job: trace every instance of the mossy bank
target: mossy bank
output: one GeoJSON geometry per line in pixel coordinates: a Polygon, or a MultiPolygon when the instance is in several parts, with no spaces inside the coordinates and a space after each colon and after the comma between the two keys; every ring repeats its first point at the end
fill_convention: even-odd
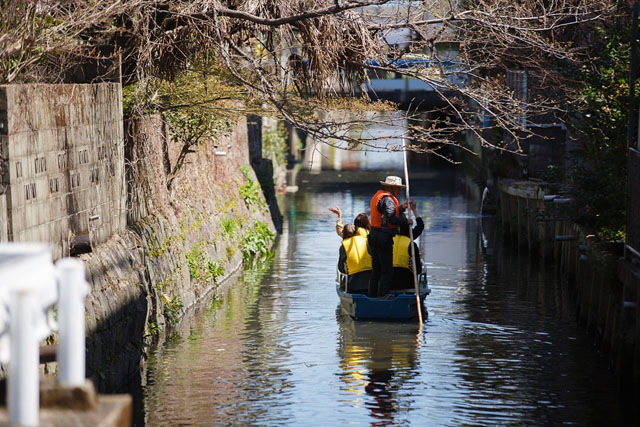
{"type": "Polygon", "coordinates": [[[81,257],[88,266],[91,289],[86,305],[88,326],[87,355],[88,373],[100,389],[109,391],[126,388],[127,384],[138,382],[144,371],[144,355],[146,347],[178,321],[189,308],[201,301],[241,267],[245,258],[268,252],[275,237],[275,227],[267,204],[249,160],[249,145],[246,119],[242,118],[214,140],[192,147],[182,167],[172,174],[180,155],[181,145],[169,135],[160,115],[151,115],[124,122],[127,193],[127,228],[81,257]]]}

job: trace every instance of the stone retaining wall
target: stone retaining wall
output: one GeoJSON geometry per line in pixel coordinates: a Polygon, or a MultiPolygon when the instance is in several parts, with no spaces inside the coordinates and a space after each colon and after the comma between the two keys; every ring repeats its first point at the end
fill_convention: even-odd
{"type": "Polygon", "coordinates": [[[504,237],[529,250],[543,258],[556,260],[563,278],[573,286],[573,296],[577,304],[578,319],[589,332],[594,335],[597,348],[605,354],[616,371],[620,384],[626,389],[634,389],[635,397],[640,396],[640,317],[638,308],[640,304],[640,270],[622,258],[622,245],[600,243],[592,236],[588,235],[576,224],[570,221],[564,208],[544,199],[546,184],[527,181],[506,180],[499,183],[502,231],[504,237]]]}
{"type": "Polygon", "coordinates": [[[178,322],[188,308],[196,304],[243,265],[242,240],[259,220],[275,231],[268,206],[259,187],[249,159],[248,124],[244,117],[220,131],[217,137],[194,147],[169,188],[167,183],[182,148],[179,138],[172,138],[161,115],[150,115],[123,122],[120,85],[106,83],[94,85],[22,85],[0,86],[0,237],[4,241],[42,241],[52,243],[55,258],[69,255],[70,237],[88,233],[92,251],[79,256],[87,264],[90,292],[86,302],[88,331],[87,346],[88,374],[102,391],[122,390],[130,381],[139,383],[145,347],[166,328],[178,322]],[[245,197],[250,181],[255,181],[254,193],[245,197]]]}
{"type": "Polygon", "coordinates": [[[125,225],[125,196],[123,184],[124,156],[123,151],[122,102],[120,85],[104,83],[93,85],[0,85],[0,171],[0,191],[4,196],[1,237],[6,241],[44,241],[52,244],[54,259],[69,255],[70,240],[72,236],[87,235],[92,244],[104,243],[113,233],[123,230],[125,225]]]}
{"type": "Polygon", "coordinates": [[[92,291],[87,302],[88,323],[91,334],[88,343],[88,366],[94,380],[101,390],[119,390],[124,384],[139,381],[140,360],[145,348],[165,328],[177,322],[188,309],[200,301],[242,266],[241,240],[257,221],[262,221],[274,230],[264,198],[257,204],[246,204],[240,190],[248,183],[245,173],[257,181],[249,162],[247,124],[245,119],[240,119],[227,136],[218,137],[217,142],[198,146],[176,178],[171,191],[166,188],[167,172],[175,161],[179,147],[163,129],[160,116],[151,115],[126,123],[128,195],[128,228],[83,257],[91,271],[92,291]],[[218,275],[208,276],[211,266],[218,268],[218,275]]]}

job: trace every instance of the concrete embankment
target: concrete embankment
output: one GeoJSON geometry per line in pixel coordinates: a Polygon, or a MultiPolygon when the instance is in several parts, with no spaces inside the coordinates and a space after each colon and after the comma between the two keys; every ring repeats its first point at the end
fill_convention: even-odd
{"type": "Polygon", "coordinates": [[[594,236],[586,234],[583,229],[569,219],[568,211],[571,200],[547,194],[547,188],[544,183],[527,181],[501,180],[498,185],[500,200],[500,212],[503,236],[519,246],[527,248],[531,254],[556,262],[564,279],[572,286],[579,321],[594,337],[596,346],[609,360],[622,387],[636,397],[640,396],[640,316],[638,312],[640,281],[640,272],[637,267],[622,257],[622,244],[600,243],[594,236]]]}
{"type": "Polygon", "coordinates": [[[249,155],[249,137],[260,138],[260,132],[249,132],[245,117],[221,131],[215,140],[189,147],[183,166],[176,168],[185,144],[173,136],[160,115],[150,115],[129,120],[123,120],[121,87],[115,84],[91,85],[32,85],[0,86],[0,133],[2,148],[0,199],[1,241],[47,241],[53,246],[55,259],[75,254],[87,263],[90,292],[86,302],[88,331],[87,346],[87,372],[100,390],[117,390],[139,380],[145,347],[169,326],[178,322],[186,310],[201,300],[243,265],[243,241],[249,234],[259,241],[275,230],[269,206],[278,218],[277,205],[266,202],[251,165],[264,166],[260,153],[249,155]]]}
{"type": "Polygon", "coordinates": [[[159,116],[150,116],[127,122],[127,159],[130,163],[128,181],[129,185],[128,228],[95,250],[93,254],[83,256],[90,270],[93,287],[87,305],[87,319],[92,333],[88,341],[89,369],[100,388],[116,389],[122,384],[137,381],[143,347],[181,318],[185,311],[198,302],[242,266],[243,260],[242,242],[247,235],[256,232],[256,224],[266,224],[270,231],[275,231],[267,206],[249,162],[246,120],[240,120],[228,136],[220,137],[216,143],[195,147],[190,161],[176,177],[170,189],[165,185],[168,179],[164,162],[173,163],[180,147],[171,147],[159,116]]]}

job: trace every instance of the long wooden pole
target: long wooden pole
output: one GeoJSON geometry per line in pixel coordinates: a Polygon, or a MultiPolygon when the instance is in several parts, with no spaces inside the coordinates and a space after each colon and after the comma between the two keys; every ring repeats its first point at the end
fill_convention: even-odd
{"type": "MultiPolygon", "coordinates": [[[[419,285],[417,277],[415,253],[415,249],[414,247],[412,226],[409,225],[410,244],[413,276],[414,280],[414,286],[416,297],[416,305],[418,313],[419,324],[421,329],[423,322],[422,309],[419,290],[419,285]]],[[[404,169],[406,188],[406,199],[409,204],[410,198],[410,190],[408,169],[407,160],[407,153],[404,135],[402,138],[404,169]]],[[[408,219],[411,220],[411,209],[408,205],[408,219]]]]}

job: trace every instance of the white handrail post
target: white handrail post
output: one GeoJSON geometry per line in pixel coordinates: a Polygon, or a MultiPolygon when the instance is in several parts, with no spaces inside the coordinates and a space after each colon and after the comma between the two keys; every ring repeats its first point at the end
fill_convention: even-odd
{"type": "Polygon", "coordinates": [[[75,259],[67,258],[57,262],[57,268],[59,272],[59,299],[58,303],[59,323],[58,357],[59,369],[58,382],[64,386],[79,386],[85,383],[85,310],[84,301],[87,294],[87,284],[85,278],[85,268],[83,263],[75,259]]]}
{"type": "Polygon", "coordinates": [[[11,356],[9,364],[8,383],[8,401],[9,423],[13,425],[34,426],[38,425],[39,419],[39,345],[35,329],[36,297],[32,291],[16,290],[11,293],[10,330],[10,348],[11,356]]]}

